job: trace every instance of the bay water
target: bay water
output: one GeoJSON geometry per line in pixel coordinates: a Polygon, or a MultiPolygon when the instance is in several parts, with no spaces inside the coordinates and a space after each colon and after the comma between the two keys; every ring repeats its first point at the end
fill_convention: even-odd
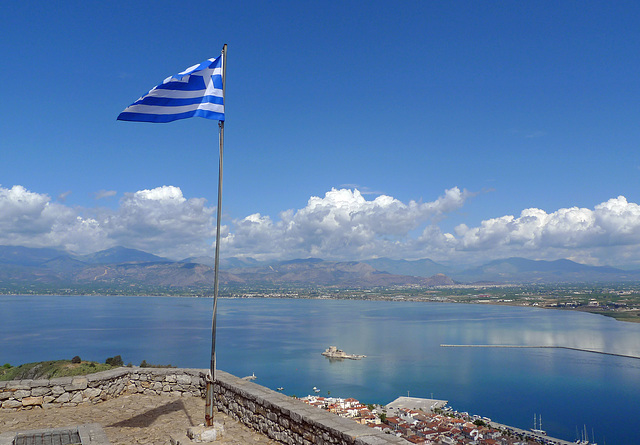
{"type": "MultiPolygon", "coordinates": [[[[412,302],[312,299],[220,299],[218,305],[216,353],[218,368],[240,377],[256,374],[256,383],[274,389],[282,386],[284,394],[302,396],[314,393],[314,386],[321,390],[317,395],[356,398],[365,403],[387,403],[400,396],[446,399],[454,409],[484,416],[498,422],[526,429],[533,427],[533,416],[542,417],[543,427],[551,436],[573,441],[584,428],[601,444],[640,444],[637,418],[640,413],[640,359],[598,354],[566,349],[448,348],[441,344],[564,346],[640,357],[640,324],[626,323],[594,314],[523,307],[412,302]],[[320,354],[332,344],[349,353],[367,355],[363,360],[330,360],[320,354]]],[[[171,364],[180,367],[205,368],[210,367],[212,298],[170,297],[18,296],[0,296],[0,365],[79,357],[104,363],[105,358],[121,355],[125,363],[171,364]]]]}

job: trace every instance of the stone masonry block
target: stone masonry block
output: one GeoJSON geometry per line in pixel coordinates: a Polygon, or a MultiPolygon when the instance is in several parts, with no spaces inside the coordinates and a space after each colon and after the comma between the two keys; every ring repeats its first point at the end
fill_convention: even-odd
{"type": "Polygon", "coordinates": [[[68,385],[64,385],[65,389],[68,391],[85,390],[88,386],[88,380],[84,377],[80,377],[82,378],[73,378],[70,384],[68,385]]]}
{"type": "Polygon", "coordinates": [[[22,402],[14,400],[7,400],[2,403],[2,408],[5,409],[12,409],[21,408],[22,406],[22,402]]]}
{"type": "Polygon", "coordinates": [[[88,388],[83,391],[83,397],[88,399],[92,399],[100,395],[101,394],[101,390],[97,388],[88,388]]]}
{"type": "Polygon", "coordinates": [[[51,394],[51,388],[45,387],[36,387],[32,389],[31,394],[31,395],[36,397],[39,396],[44,396],[50,394],[51,394]]]}
{"type": "Polygon", "coordinates": [[[71,398],[70,394],[66,392],[65,392],[56,399],[56,403],[64,403],[69,402],[69,401],[71,398]]]}
{"type": "Polygon", "coordinates": [[[176,383],[177,380],[176,375],[170,374],[172,375],[166,375],[164,379],[166,382],[171,383],[176,383]]]}
{"type": "Polygon", "coordinates": [[[51,379],[50,383],[53,385],[58,385],[63,386],[70,385],[72,382],[72,377],[59,377],[61,378],[57,378],[51,379]]]}
{"type": "Polygon", "coordinates": [[[29,390],[18,390],[14,392],[13,397],[14,398],[18,400],[20,400],[26,397],[27,397],[31,396],[31,391],[29,390]]]}
{"type": "Polygon", "coordinates": [[[191,383],[191,377],[187,375],[177,375],[176,378],[177,383],[179,384],[186,385],[190,385],[191,383]]]}
{"type": "Polygon", "coordinates": [[[31,388],[30,386],[22,384],[22,382],[20,381],[8,381],[7,384],[6,389],[11,390],[30,390],[31,388]]]}
{"type": "Polygon", "coordinates": [[[26,397],[22,399],[22,405],[23,407],[34,406],[42,406],[43,402],[43,397],[26,397]]]}
{"type": "Polygon", "coordinates": [[[50,385],[50,380],[46,379],[39,379],[37,380],[32,380],[30,385],[32,388],[39,387],[49,387],[50,385]]]}

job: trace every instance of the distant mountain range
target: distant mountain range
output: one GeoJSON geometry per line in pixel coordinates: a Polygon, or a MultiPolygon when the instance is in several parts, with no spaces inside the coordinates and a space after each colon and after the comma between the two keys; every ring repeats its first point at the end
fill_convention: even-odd
{"type": "Polygon", "coordinates": [[[437,273],[445,274],[460,283],[488,282],[501,283],[546,283],[609,282],[640,281],[640,270],[629,271],[607,266],[590,266],[563,259],[553,261],[537,260],[531,260],[523,258],[513,257],[489,262],[481,266],[470,268],[455,268],[442,265],[427,259],[411,261],[401,260],[392,260],[384,258],[364,261],[379,270],[384,270],[398,274],[407,274],[419,276],[428,276],[437,273]]]}
{"type": "MultiPolygon", "coordinates": [[[[520,258],[511,258],[493,261],[479,267],[463,270],[445,266],[427,259],[411,261],[382,258],[358,262],[338,262],[312,258],[277,262],[262,262],[249,258],[228,258],[221,261],[220,281],[222,285],[261,286],[321,286],[354,287],[402,286],[410,285],[425,286],[486,282],[499,283],[612,282],[640,281],[640,271],[626,271],[611,267],[588,266],[567,260],[537,261],[520,258]]],[[[137,250],[117,247],[86,255],[74,255],[57,249],[0,246],[0,289],[39,285],[52,287],[111,286],[158,286],[172,288],[210,289],[213,284],[213,259],[208,257],[189,258],[181,261],[175,261],[137,250]]]]}
{"type": "Polygon", "coordinates": [[[437,274],[441,274],[450,275],[455,273],[455,269],[450,267],[444,266],[429,259],[411,260],[394,260],[387,258],[379,258],[375,259],[365,260],[363,262],[368,264],[379,270],[383,270],[391,273],[403,275],[422,276],[422,277],[431,276],[437,274]]]}
{"type": "Polygon", "coordinates": [[[590,266],[563,259],[553,261],[531,260],[520,258],[509,258],[493,261],[479,267],[465,270],[455,274],[456,279],[469,282],[478,281],[486,281],[514,283],[543,283],[566,282],[570,283],[585,282],[611,282],[634,281],[640,280],[640,270],[628,271],[607,266],[590,266]]]}
{"type": "MultiPolygon", "coordinates": [[[[211,289],[214,279],[213,260],[209,258],[191,258],[180,261],[174,261],[137,250],[117,247],[86,255],[75,255],[55,249],[40,249],[15,246],[0,246],[0,287],[4,288],[36,285],[53,287],[104,286],[158,286],[174,288],[211,289]]],[[[451,279],[443,275],[429,277],[403,276],[377,270],[368,264],[356,262],[335,262],[311,259],[269,263],[261,263],[252,259],[229,258],[221,261],[220,283],[224,285],[250,285],[344,286],[373,287],[377,286],[416,285],[424,286],[454,284],[451,279]]]]}
{"type": "Polygon", "coordinates": [[[275,263],[265,266],[246,267],[229,269],[229,273],[248,282],[276,284],[310,284],[328,286],[361,286],[365,287],[407,285],[421,285],[426,286],[455,284],[452,280],[441,273],[430,277],[422,277],[394,274],[384,271],[377,270],[372,266],[362,262],[335,262],[318,259],[303,259],[275,263]]]}

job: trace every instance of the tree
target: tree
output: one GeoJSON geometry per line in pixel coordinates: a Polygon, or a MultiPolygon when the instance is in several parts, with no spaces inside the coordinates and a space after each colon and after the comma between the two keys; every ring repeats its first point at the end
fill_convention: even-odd
{"type": "Polygon", "coordinates": [[[81,362],[81,358],[79,356],[75,356],[71,359],[71,363],[76,364],[82,363],[81,362]]]}
{"type": "Polygon", "coordinates": [[[385,422],[387,418],[386,414],[385,413],[381,413],[379,416],[381,422],[384,423],[385,423],[385,422]]]}
{"type": "Polygon", "coordinates": [[[123,366],[124,363],[122,357],[118,355],[114,357],[110,357],[106,359],[105,363],[110,365],[114,367],[119,367],[123,366]]]}

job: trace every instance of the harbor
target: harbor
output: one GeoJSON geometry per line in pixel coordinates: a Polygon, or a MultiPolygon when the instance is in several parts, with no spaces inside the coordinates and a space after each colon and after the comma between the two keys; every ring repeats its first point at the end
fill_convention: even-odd
{"type": "Polygon", "coordinates": [[[451,344],[441,344],[440,347],[451,347],[474,348],[518,348],[522,349],[526,348],[533,349],[561,349],[605,355],[628,358],[636,359],[640,360],[640,356],[620,354],[618,353],[607,352],[581,348],[563,346],[547,345],[487,345],[489,344],[481,345],[451,344]]]}
{"type": "MultiPolygon", "coordinates": [[[[520,344],[543,345],[562,344],[600,350],[591,344],[608,345],[607,351],[640,356],[638,341],[640,325],[571,311],[543,311],[531,308],[405,302],[274,299],[221,299],[218,306],[226,315],[224,329],[220,329],[219,368],[240,377],[257,375],[255,382],[288,395],[315,395],[356,398],[366,404],[392,401],[400,395],[448,400],[456,410],[474,412],[525,431],[533,428],[533,414],[542,415],[543,428],[549,436],[574,441],[585,423],[591,437],[593,427],[596,437],[589,442],[630,444],[638,442],[633,421],[640,392],[637,382],[640,361],[617,356],[542,349],[443,348],[440,344],[520,344]],[[331,359],[320,354],[332,344],[347,353],[368,355],[361,360],[331,359]],[[540,330],[541,315],[546,325],[544,332],[540,330]],[[247,317],[255,321],[249,330],[247,317]],[[591,333],[588,339],[582,334],[587,330],[591,333]]],[[[208,367],[208,360],[200,359],[212,346],[197,333],[210,329],[209,300],[204,298],[44,297],[3,297],[3,310],[10,315],[0,329],[4,361],[13,364],[35,362],[39,357],[75,355],[100,358],[121,354],[125,362],[169,363],[181,367],[208,367]],[[62,330],[59,321],[70,313],[83,313],[82,317],[71,318],[62,330]],[[15,334],[26,328],[38,335],[39,341],[15,334]],[[163,346],[171,342],[177,346],[170,350],[163,346]],[[60,345],[74,345],[68,353],[60,345]],[[135,325],[130,324],[132,314],[138,317],[135,325]],[[84,342],[76,343],[79,331],[84,342]],[[135,336],[140,340],[134,343],[128,340],[135,336]],[[139,334],[152,331],[153,337],[139,334]]]]}
{"type": "MultiPolygon", "coordinates": [[[[300,399],[309,405],[331,412],[355,422],[404,439],[414,444],[453,444],[472,443],[480,445],[532,445],[536,444],[555,445],[570,445],[572,442],[549,436],[541,428],[541,420],[534,418],[534,429],[526,430],[495,422],[488,418],[457,411],[448,406],[448,402],[444,400],[409,397],[400,397],[385,405],[365,405],[355,398],[322,397],[315,395],[309,395],[300,399]]],[[[577,443],[584,445],[597,445],[586,440],[577,443]]]]}

